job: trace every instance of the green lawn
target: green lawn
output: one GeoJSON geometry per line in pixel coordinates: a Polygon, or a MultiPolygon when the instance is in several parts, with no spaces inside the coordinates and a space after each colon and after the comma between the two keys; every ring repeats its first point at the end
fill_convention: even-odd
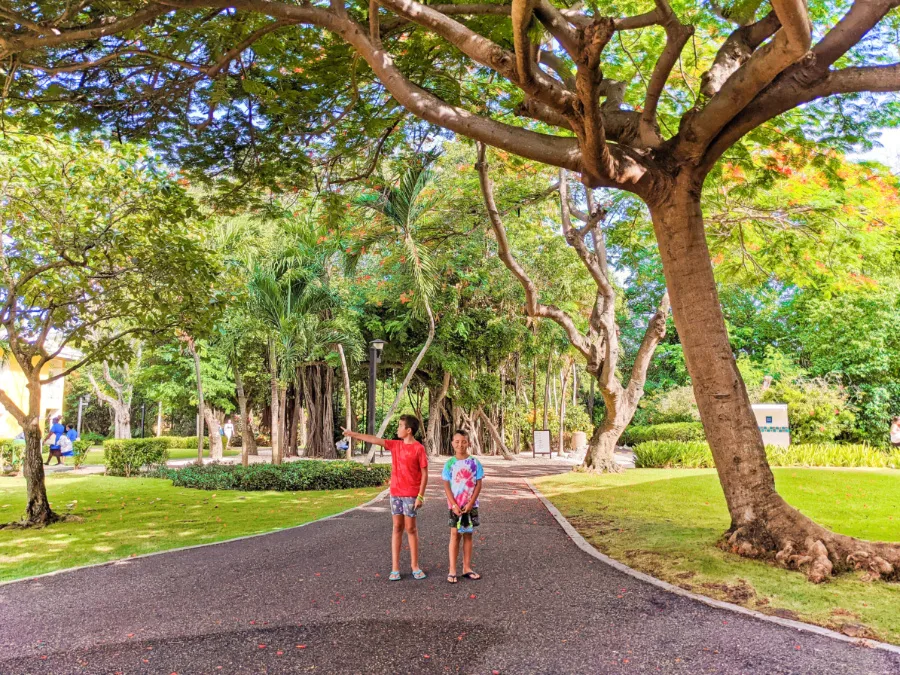
{"type": "MultiPolygon", "coordinates": [[[[104,457],[104,450],[100,447],[90,449],[86,456],[85,465],[100,465],[105,464],[104,457]]],[[[169,457],[174,460],[181,459],[195,459],[197,455],[197,448],[187,448],[185,449],[173,449],[169,450],[169,457]]],[[[232,448],[224,451],[223,455],[227,457],[236,456],[240,456],[240,448],[232,448]]],[[[70,457],[63,457],[64,464],[72,465],[74,460],[70,457]]],[[[204,448],[204,457],[209,457],[209,450],[204,448]]],[[[46,451],[44,458],[46,462],[46,451]]]]}
{"type": "MultiPolygon", "coordinates": [[[[75,566],[101,562],[188,545],[207,543],[294,526],[342,511],[370,500],[383,488],[376,488],[288,493],[268,492],[207,491],[173,487],[169,480],[142,478],[118,478],[99,475],[73,476],[66,474],[47,477],[47,489],[54,511],[82,516],[84,522],[59,523],[40,530],[0,530],[0,582],[75,566]]],[[[25,509],[25,487],[23,478],[0,478],[0,522],[15,521],[25,509]]]]}
{"type": "MultiPolygon", "coordinates": [[[[553,502],[587,540],[604,553],[635,568],[698,593],[727,600],[767,613],[777,614],[900,644],[900,583],[863,582],[857,574],[846,574],[820,586],[807,582],[804,575],[760,561],[745,559],[718,549],[715,544],[730,524],[725,503],[714,469],[642,469],[601,477],[577,472],[537,479],[541,491],[553,502]]],[[[777,487],[787,501],[815,520],[840,533],[869,539],[900,541],[900,472],[885,470],[804,469],[774,469],[777,487]]]]}

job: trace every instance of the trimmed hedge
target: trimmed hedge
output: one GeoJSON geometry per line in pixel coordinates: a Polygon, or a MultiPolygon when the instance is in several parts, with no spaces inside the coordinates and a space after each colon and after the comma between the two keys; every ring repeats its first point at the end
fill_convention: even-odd
{"type": "Polygon", "coordinates": [[[654,441],[679,441],[683,442],[702,441],[706,440],[702,424],[698,422],[677,422],[643,426],[628,426],[622,436],[622,442],[628,445],[636,445],[642,443],[654,441]]]}
{"type": "MultiPolygon", "coordinates": [[[[850,444],[795,444],[786,448],[778,446],[766,446],[766,453],[771,466],[825,467],[856,468],[889,468],[900,469],[900,450],[883,451],[868,445],[850,444]]],[[[713,468],[714,462],[708,444],[704,442],[653,441],[639,444],[635,448],[635,467],[640,468],[713,468]]]]}
{"type": "Polygon", "coordinates": [[[111,439],[104,442],[104,455],[107,474],[129,477],[140,472],[145,467],[152,469],[159,466],[164,466],[169,456],[168,450],[169,446],[165,439],[159,438],[147,438],[143,439],[111,439]]]}
{"type": "Polygon", "coordinates": [[[251,491],[264,490],[285,491],[326,490],[381,486],[390,479],[390,465],[366,466],[357,462],[329,460],[299,460],[278,465],[264,464],[252,464],[248,466],[215,463],[202,466],[193,465],[178,469],[163,469],[158,474],[172,480],[174,486],[210,490],[234,490],[251,491]]]}
{"type": "MultiPolygon", "coordinates": [[[[154,439],[166,443],[167,449],[197,449],[197,437],[195,436],[188,437],[168,436],[162,436],[154,439]]],[[[204,448],[209,449],[209,436],[204,436],[204,448]]]]}

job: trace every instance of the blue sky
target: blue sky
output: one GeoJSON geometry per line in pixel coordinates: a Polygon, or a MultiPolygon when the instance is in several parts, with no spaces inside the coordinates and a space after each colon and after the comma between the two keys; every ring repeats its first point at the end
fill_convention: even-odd
{"type": "Polygon", "coordinates": [[[879,142],[882,147],[878,147],[866,153],[861,153],[854,158],[879,161],[891,167],[896,173],[900,174],[900,128],[884,129],[879,142]]]}

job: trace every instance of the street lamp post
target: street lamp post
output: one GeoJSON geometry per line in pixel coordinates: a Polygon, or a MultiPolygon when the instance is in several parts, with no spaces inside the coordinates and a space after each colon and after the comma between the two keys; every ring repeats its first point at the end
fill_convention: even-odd
{"type": "Polygon", "coordinates": [[[82,418],[83,412],[83,408],[89,404],[90,400],[90,395],[84,395],[79,398],[79,404],[78,411],[77,424],[76,431],[79,438],[81,434],[82,418]]]}
{"type": "Polygon", "coordinates": [[[144,438],[145,425],[145,421],[146,403],[142,403],[141,416],[141,438],[144,438]]]}
{"type": "MultiPolygon", "coordinates": [[[[380,354],[386,343],[384,340],[377,339],[370,341],[369,348],[369,371],[368,394],[367,417],[367,434],[374,435],[375,431],[376,395],[377,365],[380,360],[380,354]]],[[[365,450],[368,454],[372,444],[366,444],[365,450]]]]}

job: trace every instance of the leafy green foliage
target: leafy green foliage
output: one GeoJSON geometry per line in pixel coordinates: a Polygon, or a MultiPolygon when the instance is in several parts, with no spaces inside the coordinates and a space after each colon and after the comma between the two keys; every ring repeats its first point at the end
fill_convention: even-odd
{"type": "Polygon", "coordinates": [[[778,402],[787,404],[791,438],[798,443],[816,443],[834,440],[851,429],[856,416],[848,408],[848,398],[846,390],[823,379],[814,380],[780,381],[773,384],[762,396],[762,402],[778,402]]]}
{"type": "MultiPolygon", "coordinates": [[[[766,446],[766,454],[771,466],[842,467],[846,468],[863,467],[900,469],[900,450],[883,451],[868,445],[823,443],[800,443],[785,448],[778,446],[766,446]]],[[[648,441],[634,447],[636,468],[711,468],[715,465],[708,444],[704,442],[648,441]]]]}
{"type": "Polygon", "coordinates": [[[91,441],[83,439],[79,439],[73,442],[73,465],[77,468],[83,465],[87,457],[87,454],[93,444],[91,441]]]}
{"type": "Polygon", "coordinates": [[[129,477],[139,474],[144,467],[151,470],[156,467],[164,466],[168,458],[168,441],[154,438],[144,439],[125,439],[119,440],[111,439],[104,441],[104,461],[107,473],[111,475],[129,477]]]}
{"type": "Polygon", "coordinates": [[[8,471],[14,472],[18,471],[21,465],[24,454],[25,446],[23,442],[10,439],[0,439],[0,473],[4,473],[8,471]]]}
{"type": "Polygon", "coordinates": [[[645,443],[649,441],[702,441],[706,439],[702,424],[698,422],[676,422],[674,423],[664,423],[647,426],[637,426],[633,425],[627,428],[622,437],[624,443],[630,445],[645,443]]]}
{"type": "Polygon", "coordinates": [[[384,484],[390,477],[391,468],[386,465],[366,466],[357,462],[343,461],[301,460],[278,465],[264,464],[252,464],[247,467],[236,465],[212,464],[165,470],[162,475],[171,479],[174,486],[210,490],[242,490],[247,491],[266,490],[283,491],[330,490],[379,486],[384,484]]]}

